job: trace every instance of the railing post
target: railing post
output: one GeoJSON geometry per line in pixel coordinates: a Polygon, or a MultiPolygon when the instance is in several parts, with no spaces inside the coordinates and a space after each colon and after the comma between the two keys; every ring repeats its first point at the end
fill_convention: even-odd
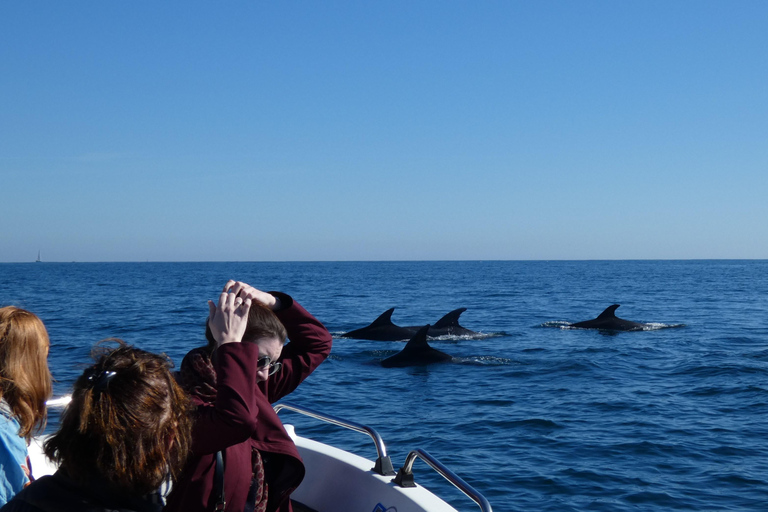
{"type": "Polygon", "coordinates": [[[424,450],[417,449],[411,451],[406,458],[405,462],[392,481],[396,484],[402,487],[415,487],[415,483],[412,468],[417,457],[425,461],[428,465],[471,499],[480,506],[482,512],[492,512],[491,506],[485,497],[468,484],[458,476],[424,450]]]}
{"type": "Polygon", "coordinates": [[[373,440],[377,450],[377,458],[373,469],[371,470],[383,476],[395,475],[394,468],[390,458],[387,454],[385,445],[382,438],[373,428],[354,422],[342,419],[334,416],[321,413],[305,407],[300,407],[289,402],[282,402],[272,406],[277,414],[283,409],[287,409],[334,425],[339,426],[358,432],[366,434],[373,440]]]}

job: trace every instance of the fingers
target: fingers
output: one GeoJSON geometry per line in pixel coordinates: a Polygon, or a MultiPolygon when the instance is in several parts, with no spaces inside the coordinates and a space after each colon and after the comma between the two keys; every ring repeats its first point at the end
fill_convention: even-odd
{"type": "Polygon", "coordinates": [[[235,290],[233,286],[230,291],[225,291],[220,294],[218,306],[213,306],[212,301],[209,301],[209,327],[218,347],[226,343],[240,342],[246,330],[248,314],[253,301],[249,298],[238,297],[235,290]]]}
{"type": "Polygon", "coordinates": [[[255,300],[259,300],[259,295],[265,293],[261,291],[246,283],[239,281],[229,280],[225,286],[224,291],[229,292],[244,298],[248,297],[255,300]]]}
{"type": "Polygon", "coordinates": [[[218,304],[218,309],[222,309],[227,306],[227,303],[229,299],[229,294],[225,291],[220,294],[218,304]]]}
{"type": "Polygon", "coordinates": [[[249,310],[252,303],[251,297],[243,294],[239,295],[236,290],[237,286],[237,282],[230,292],[223,292],[220,294],[218,307],[214,306],[210,300],[209,303],[209,319],[214,317],[217,311],[234,311],[240,308],[244,308],[246,312],[249,310]]]}
{"type": "Polygon", "coordinates": [[[239,281],[229,280],[224,288],[224,292],[234,293],[236,296],[239,295],[243,297],[247,295],[252,297],[252,293],[255,289],[249,285],[243,282],[239,281]]]}
{"type": "Polygon", "coordinates": [[[262,291],[251,286],[246,283],[239,281],[229,280],[223,289],[225,293],[231,293],[240,298],[244,301],[248,299],[258,302],[272,309],[275,309],[279,307],[277,300],[273,295],[262,291]]]}
{"type": "Polygon", "coordinates": [[[242,296],[243,294],[243,290],[249,286],[244,283],[239,281],[235,282],[234,282],[233,286],[232,286],[230,291],[236,295],[237,296],[238,295],[242,296]]]}
{"type": "Polygon", "coordinates": [[[212,302],[214,301],[209,300],[208,302],[209,310],[209,315],[208,320],[209,322],[214,318],[216,310],[216,305],[212,302]]]}

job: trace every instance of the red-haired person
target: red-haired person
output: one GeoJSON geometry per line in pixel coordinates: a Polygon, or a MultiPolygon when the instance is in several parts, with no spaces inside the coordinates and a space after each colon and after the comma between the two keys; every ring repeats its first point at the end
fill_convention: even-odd
{"type": "Polygon", "coordinates": [[[0,506],[4,505],[29,482],[29,470],[27,462],[27,447],[33,435],[46,427],[46,401],[50,398],[52,391],[51,376],[47,363],[49,347],[49,338],[43,322],[31,312],[12,306],[0,307],[0,506]]]}
{"type": "Polygon", "coordinates": [[[119,344],[115,349],[101,344],[94,349],[95,364],[85,370],[75,383],[71,402],[64,411],[58,431],[44,443],[45,455],[59,465],[56,473],[36,479],[2,508],[2,512],[64,512],[77,511],[100,512],[161,512],[163,504],[158,490],[165,481],[176,481],[185,464],[189,449],[191,430],[190,404],[187,395],[176,382],[170,370],[171,365],[166,357],[134,348],[118,340],[112,340],[119,344]]]}
{"type": "Polygon", "coordinates": [[[226,285],[217,306],[211,303],[206,335],[209,344],[187,353],[181,365],[181,380],[197,407],[193,432],[192,455],[181,480],[173,488],[166,506],[166,512],[198,512],[215,510],[220,496],[215,477],[217,452],[222,452],[224,465],[224,495],[227,511],[285,512],[292,510],[290,495],[303,479],[306,470],[297,450],[271,405],[291,392],[327,358],[331,350],[332,338],[325,327],[289,296],[278,292],[263,292],[241,282],[230,281],[226,285]]]}

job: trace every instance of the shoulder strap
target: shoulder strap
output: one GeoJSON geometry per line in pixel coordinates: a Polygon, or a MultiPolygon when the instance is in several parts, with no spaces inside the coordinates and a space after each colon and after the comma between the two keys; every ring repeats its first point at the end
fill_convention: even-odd
{"type": "Polygon", "coordinates": [[[214,510],[217,512],[224,512],[226,505],[224,483],[224,473],[225,467],[222,450],[216,453],[216,462],[214,480],[214,491],[216,499],[216,504],[214,510]]]}

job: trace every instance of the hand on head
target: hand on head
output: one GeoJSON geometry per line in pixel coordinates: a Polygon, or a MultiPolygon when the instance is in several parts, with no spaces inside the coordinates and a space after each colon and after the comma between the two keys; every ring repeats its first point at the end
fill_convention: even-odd
{"type": "Polygon", "coordinates": [[[252,301],[250,297],[244,299],[237,296],[236,292],[230,291],[229,282],[220,295],[218,304],[214,305],[213,301],[208,301],[209,309],[208,325],[213,336],[218,346],[227,343],[232,343],[241,342],[244,333],[247,325],[248,314],[252,301]]]}
{"type": "Polygon", "coordinates": [[[280,304],[277,298],[270,294],[259,290],[243,282],[230,280],[225,286],[219,298],[218,306],[209,300],[209,314],[208,323],[212,334],[218,346],[226,343],[241,342],[247,325],[248,313],[253,301],[261,303],[273,310],[279,308],[280,304]]]}
{"type": "Polygon", "coordinates": [[[230,291],[244,300],[248,298],[261,303],[273,310],[279,309],[280,305],[279,301],[275,296],[257,289],[243,282],[231,280],[224,286],[224,291],[230,291]]]}

